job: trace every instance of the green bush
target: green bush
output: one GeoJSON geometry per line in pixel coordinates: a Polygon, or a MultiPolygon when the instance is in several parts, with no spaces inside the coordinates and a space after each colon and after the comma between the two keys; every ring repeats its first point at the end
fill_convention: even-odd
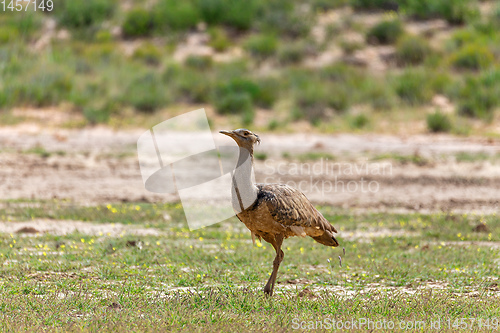
{"type": "Polygon", "coordinates": [[[403,3],[407,1],[385,0],[351,0],[350,2],[353,7],[357,9],[370,10],[398,10],[398,3],[403,3]]]}
{"type": "Polygon", "coordinates": [[[311,27],[314,23],[314,18],[313,13],[304,12],[303,8],[300,7],[300,2],[296,2],[287,0],[269,0],[265,2],[265,6],[261,6],[257,15],[258,21],[256,24],[260,30],[271,32],[284,37],[295,38],[304,38],[308,36],[311,27]]]}
{"type": "Polygon", "coordinates": [[[343,51],[346,55],[350,55],[354,54],[354,52],[363,48],[364,47],[363,43],[361,43],[357,41],[352,41],[344,39],[341,39],[340,43],[339,44],[343,51]]]}
{"type": "Polygon", "coordinates": [[[16,41],[19,37],[19,33],[17,29],[13,27],[9,26],[0,26],[0,45],[5,44],[7,44],[16,41]]]}
{"type": "Polygon", "coordinates": [[[320,120],[325,118],[325,112],[327,108],[335,109],[334,111],[342,112],[348,109],[350,104],[348,92],[341,85],[327,84],[324,82],[310,82],[312,83],[305,88],[295,92],[295,102],[297,106],[295,118],[300,118],[304,117],[312,123],[317,124],[320,120]]]}
{"type": "Polygon", "coordinates": [[[396,18],[397,19],[392,19],[383,21],[377,24],[368,31],[367,36],[367,41],[371,43],[387,44],[391,44],[395,43],[398,38],[403,34],[404,30],[400,20],[396,18]]]}
{"type": "Polygon", "coordinates": [[[154,45],[150,43],[145,43],[136,49],[133,54],[133,58],[144,62],[147,64],[156,66],[160,64],[161,60],[161,53],[159,49],[154,45]]]}
{"type": "Polygon", "coordinates": [[[152,73],[147,73],[134,79],[127,88],[123,100],[125,104],[133,106],[137,110],[145,112],[152,112],[167,104],[168,103],[167,92],[168,91],[164,86],[159,78],[156,74],[151,72],[152,73]]]}
{"type": "Polygon", "coordinates": [[[213,84],[210,75],[195,68],[186,68],[176,64],[171,64],[167,66],[162,79],[166,86],[175,98],[175,102],[194,103],[206,103],[210,101],[213,84]]]}
{"type": "Polygon", "coordinates": [[[59,6],[54,6],[60,24],[70,28],[85,28],[101,22],[106,19],[109,19],[114,13],[116,5],[115,1],[103,0],[66,0],[56,4],[59,6]]]}
{"type": "Polygon", "coordinates": [[[195,27],[200,20],[200,14],[196,6],[191,1],[165,0],[160,0],[153,9],[154,24],[157,29],[186,30],[195,27]]]}
{"type": "Polygon", "coordinates": [[[349,0],[313,0],[311,4],[313,11],[326,11],[338,8],[345,5],[349,4],[349,0]]]}
{"type": "Polygon", "coordinates": [[[481,38],[480,34],[478,34],[478,32],[473,29],[467,28],[463,29],[459,29],[452,34],[450,41],[450,49],[453,50],[457,50],[464,47],[465,45],[470,44],[471,44],[477,41],[481,38]]]}
{"type": "Polygon", "coordinates": [[[454,67],[458,69],[466,69],[477,70],[486,68],[492,65],[494,61],[494,56],[490,50],[485,46],[472,44],[465,46],[460,50],[454,53],[451,57],[451,62],[454,67]]]}
{"type": "Polygon", "coordinates": [[[428,114],[426,119],[427,125],[428,130],[432,132],[448,132],[450,131],[452,127],[451,122],[449,118],[446,114],[444,114],[439,111],[435,111],[434,113],[430,114],[428,114]]]}
{"type": "Polygon", "coordinates": [[[20,38],[24,40],[28,40],[33,37],[33,35],[39,31],[42,25],[42,14],[31,11],[28,11],[13,15],[9,15],[0,18],[0,43],[4,43],[10,41],[20,38]]]}
{"type": "Polygon", "coordinates": [[[433,94],[430,84],[429,76],[424,72],[419,70],[409,69],[395,78],[394,87],[396,94],[400,97],[402,101],[411,105],[420,105],[429,102],[433,94]]]}
{"type": "Polygon", "coordinates": [[[458,98],[458,113],[461,115],[483,119],[488,121],[492,119],[494,109],[500,105],[500,71],[496,70],[496,71],[487,72],[478,77],[472,76],[467,78],[459,91],[458,98]]]}
{"type": "Polygon", "coordinates": [[[253,106],[252,99],[251,95],[245,92],[235,92],[233,93],[226,94],[215,100],[215,106],[218,113],[225,114],[229,114],[233,113],[242,114],[253,114],[253,106]]]}
{"type": "Polygon", "coordinates": [[[154,21],[151,13],[144,9],[140,8],[136,8],[128,12],[124,22],[122,26],[123,34],[127,37],[134,37],[147,36],[151,34],[154,28],[154,21]]]}
{"type": "Polygon", "coordinates": [[[225,80],[218,84],[217,84],[213,94],[214,103],[218,112],[223,113],[234,111],[243,113],[249,110],[253,110],[253,106],[256,105],[266,108],[272,107],[277,97],[279,86],[274,78],[261,78],[256,82],[246,78],[234,77],[226,81],[225,80]],[[246,102],[248,98],[250,102],[246,102]]]}
{"type": "Polygon", "coordinates": [[[96,32],[94,38],[95,41],[101,43],[107,43],[112,41],[113,39],[113,37],[110,31],[106,30],[100,30],[96,32]]]}
{"type": "Polygon", "coordinates": [[[86,107],[83,110],[83,114],[85,118],[89,123],[94,124],[103,123],[107,123],[110,117],[110,111],[104,108],[86,107]]]}
{"type": "Polygon", "coordinates": [[[276,99],[278,92],[278,84],[275,79],[267,78],[263,78],[256,82],[247,78],[234,77],[217,85],[214,94],[215,101],[217,104],[217,100],[223,100],[226,96],[247,95],[250,97],[251,104],[266,108],[271,107],[276,99]]]}
{"type": "Polygon", "coordinates": [[[234,0],[230,1],[222,0],[197,0],[197,8],[199,9],[201,16],[206,23],[210,25],[218,25],[220,24],[230,26],[240,30],[247,30],[250,28],[256,17],[257,9],[258,4],[256,0],[234,0]]]}
{"type": "Polygon", "coordinates": [[[500,26],[500,2],[499,5],[498,3],[494,9],[492,16],[492,19],[495,25],[500,26]]]}
{"type": "Polygon", "coordinates": [[[30,76],[32,77],[15,87],[12,95],[17,97],[17,103],[22,104],[26,103],[38,107],[56,105],[62,101],[67,100],[73,84],[70,75],[59,69],[51,68],[44,68],[30,76]]]}
{"type": "Polygon", "coordinates": [[[259,35],[252,35],[245,41],[244,46],[247,51],[253,56],[260,58],[266,58],[272,55],[276,52],[278,42],[274,35],[266,34],[261,34],[259,35]]]}
{"type": "Polygon", "coordinates": [[[405,7],[406,13],[418,19],[428,19],[440,17],[452,24],[464,24],[467,20],[478,16],[479,12],[477,2],[472,0],[407,0],[405,7]]]}
{"type": "Polygon", "coordinates": [[[271,108],[274,104],[278,97],[279,91],[280,83],[278,79],[267,77],[269,78],[262,78],[258,79],[256,83],[259,88],[258,93],[253,98],[254,103],[259,106],[265,108],[271,108]]]}
{"type": "Polygon", "coordinates": [[[363,96],[363,101],[369,101],[369,102],[374,110],[386,111],[392,109],[396,103],[396,97],[393,90],[388,85],[384,84],[380,84],[379,82],[375,82],[374,84],[370,84],[370,87],[368,88],[365,96],[363,96]]]}
{"type": "Polygon", "coordinates": [[[246,108],[242,116],[242,121],[243,125],[247,127],[253,124],[253,123],[255,116],[255,111],[252,109],[246,108]]]}
{"type": "Polygon", "coordinates": [[[231,42],[229,38],[225,29],[223,28],[218,27],[214,27],[209,29],[209,34],[210,38],[209,45],[214,48],[214,50],[218,52],[222,52],[229,48],[231,46],[231,42]]]}
{"type": "Polygon", "coordinates": [[[360,114],[349,118],[349,126],[353,129],[360,129],[365,127],[369,124],[370,120],[365,114],[360,114]]]}
{"type": "Polygon", "coordinates": [[[206,70],[212,67],[213,61],[211,57],[212,56],[198,56],[192,55],[188,57],[187,57],[185,61],[185,65],[192,68],[200,70],[206,70]]]}
{"type": "Polygon", "coordinates": [[[422,63],[432,52],[431,48],[428,42],[424,38],[417,36],[409,35],[403,37],[399,39],[396,48],[396,55],[398,63],[402,65],[414,65],[422,63]]]}
{"type": "Polygon", "coordinates": [[[314,46],[304,41],[288,43],[286,43],[280,46],[278,50],[278,58],[279,62],[283,65],[293,64],[297,64],[301,62],[308,54],[314,54],[315,50],[314,46]]]}

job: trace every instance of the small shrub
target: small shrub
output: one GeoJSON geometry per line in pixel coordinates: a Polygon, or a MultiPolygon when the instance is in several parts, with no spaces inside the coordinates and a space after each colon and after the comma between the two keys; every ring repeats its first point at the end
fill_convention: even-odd
{"type": "Polygon", "coordinates": [[[245,42],[244,46],[247,51],[253,56],[260,58],[266,58],[272,55],[276,52],[278,42],[275,36],[268,34],[264,34],[260,35],[254,35],[248,38],[245,42]]]}
{"type": "Polygon", "coordinates": [[[295,39],[304,38],[309,34],[310,29],[313,24],[314,20],[312,13],[304,12],[298,3],[287,0],[271,0],[266,1],[266,5],[261,7],[258,16],[259,20],[258,25],[262,30],[272,32],[278,35],[295,39]]]}
{"type": "Polygon", "coordinates": [[[205,73],[196,69],[183,67],[177,64],[169,64],[163,74],[162,80],[169,89],[177,102],[196,103],[204,103],[209,102],[211,96],[213,83],[212,78],[205,73]]]}
{"type": "Polygon", "coordinates": [[[133,58],[144,62],[147,64],[156,66],[160,64],[161,58],[161,53],[159,49],[154,45],[150,43],[145,43],[136,49],[133,54],[133,58]]]}
{"type": "Polygon", "coordinates": [[[283,65],[293,64],[297,64],[301,62],[305,57],[309,53],[311,53],[312,47],[303,42],[296,42],[294,43],[287,43],[281,46],[278,51],[278,58],[279,62],[283,65]]]}
{"type": "Polygon", "coordinates": [[[255,19],[257,11],[257,1],[253,0],[243,1],[208,0],[207,0],[197,0],[197,6],[204,21],[210,25],[216,25],[221,24],[233,27],[240,30],[246,30],[250,28],[255,19]]]}
{"type": "Polygon", "coordinates": [[[19,38],[19,34],[18,30],[13,27],[9,26],[1,26],[0,29],[0,45],[3,44],[7,44],[12,42],[18,39],[19,38]]]}
{"type": "Polygon", "coordinates": [[[463,24],[468,20],[477,17],[479,13],[476,1],[464,0],[407,0],[405,7],[407,13],[415,18],[423,20],[440,17],[446,20],[451,24],[463,24]]]}
{"type": "Polygon", "coordinates": [[[245,78],[236,77],[218,85],[215,90],[215,100],[223,99],[227,96],[232,95],[244,94],[249,96],[252,104],[267,108],[272,106],[278,94],[278,85],[275,79],[267,78],[263,78],[256,82],[245,78]]]}
{"type": "Polygon", "coordinates": [[[479,77],[470,77],[466,79],[465,83],[460,89],[458,97],[459,101],[458,106],[458,113],[461,115],[483,119],[488,121],[492,120],[494,108],[500,104],[500,75],[499,73],[495,80],[495,75],[489,74],[479,77]]]}
{"type": "Polygon", "coordinates": [[[231,46],[231,42],[224,28],[216,27],[215,27],[208,30],[210,38],[209,45],[214,48],[214,50],[218,52],[222,52],[229,48],[231,46]]]}
{"type": "Polygon", "coordinates": [[[122,27],[123,32],[126,37],[134,37],[147,36],[151,34],[154,28],[154,23],[152,15],[149,11],[140,8],[136,8],[128,12],[122,27]]]}
{"type": "Polygon", "coordinates": [[[67,99],[72,88],[72,84],[71,77],[63,71],[55,69],[47,69],[45,68],[34,74],[28,81],[23,82],[22,86],[17,87],[17,91],[13,94],[19,96],[19,102],[27,102],[32,105],[39,107],[55,105],[62,101],[67,99]]]}
{"type": "Polygon", "coordinates": [[[476,30],[470,29],[464,28],[466,29],[460,29],[453,33],[450,40],[450,48],[453,50],[457,50],[463,48],[465,45],[473,43],[478,40],[480,36],[476,30]]]}
{"type": "Polygon", "coordinates": [[[280,84],[278,80],[273,78],[262,78],[256,81],[259,88],[258,93],[254,96],[254,100],[255,104],[261,107],[266,108],[271,108],[278,97],[280,84]]]}
{"type": "Polygon", "coordinates": [[[185,61],[185,65],[192,68],[200,70],[206,70],[212,66],[213,62],[211,57],[209,56],[198,56],[192,55],[188,57],[187,57],[185,61]]]}
{"type": "Polygon", "coordinates": [[[259,160],[263,161],[267,159],[268,155],[266,153],[262,152],[256,152],[254,155],[254,157],[258,160],[259,160]]]}
{"type": "Polygon", "coordinates": [[[420,37],[416,36],[409,35],[401,38],[398,41],[396,49],[396,55],[398,62],[402,65],[414,65],[422,63],[432,52],[431,48],[428,42],[424,39],[420,37]]]}
{"type": "Polygon", "coordinates": [[[252,109],[246,109],[243,114],[242,117],[242,121],[243,125],[248,127],[248,126],[252,125],[255,117],[255,111],[252,109]]]}
{"type": "Polygon", "coordinates": [[[442,113],[439,111],[435,111],[434,113],[430,114],[428,114],[426,120],[429,131],[434,132],[448,132],[450,131],[452,127],[451,122],[449,118],[446,114],[442,113]]]}
{"type": "Polygon", "coordinates": [[[351,55],[355,53],[354,52],[363,48],[364,46],[363,44],[357,41],[351,41],[343,39],[340,42],[340,46],[345,54],[347,55],[351,55]]]}
{"type": "Polygon", "coordinates": [[[189,1],[165,0],[160,0],[153,9],[154,24],[157,29],[186,30],[195,27],[200,20],[200,14],[197,8],[189,1]]]}
{"type": "Polygon", "coordinates": [[[406,71],[397,77],[394,84],[394,88],[397,95],[405,102],[412,105],[418,105],[423,104],[429,102],[432,97],[433,93],[429,83],[429,78],[424,72],[416,70],[411,69],[406,71]]]}
{"type": "Polygon", "coordinates": [[[368,117],[364,114],[359,114],[349,119],[349,124],[351,128],[355,129],[359,129],[363,128],[367,125],[368,125],[370,121],[368,117]]]}
{"type": "Polygon", "coordinates": [[[334,1],[330,0],[313,0],[311,4],[313,11],[326,11],[338,8],[345,5],[349,4],[349,0],[338,0],[334,1]]]}
{"type": "Polygon", "coordinates": [[[108,99],[108,87],[104,84],[97,82],[89,82],[85,83],[81,83],[78,85],[74,86],[69,97],[70,102],[72,102],[79,110],[83,110],[91,106],[95,101],[104,100],[108,99]]]}
{"type": "Polygon", "coordinates": [[[277,129],[280,125],[280,122],[276,119],[272,119],[268,124],[267,126],[268,130],[273,131],[277,129]]]}
{"type": "Polygon", "coordinates": [[[40,31],[42,24],[42,16],[40,13],[36,13],[32,11],[28,11],[21,14],[11,15],[1,18],[0,43],[2,43],[2,41],[7,42],[6,38],[11,41],[17,38],[21,38],[24,40],[29,40],[35,34],[40,31]]]}
{"type": "Polygon", "coordinates": [[[492,65],[494,61],[494,56],[488,48],[484,46],[476,45],[472,44],[464,47],[460,50],[455,53],[451,56],[451,62],[454,67],[458,69],[466,69],[477,70],[486,68],[492,65]]]}
{"type": "Polygon", "coordinates": [[[370,29],[367,34],[367,41],[371,43],[387,44],[391,44],[395,43],[398,38],[403,34],[404,30],[400,20],[398,19],[392,19],[390,20],[382,21],[370,29]]]}
{"type": "Polygon", "coordinates": [[[500,3],[498,4],[497,4],[493,12],[492,17],[492,18],[494,22],[497,26],[500,25],[500,3]]]}
{"type": "Polygon", "coordinates": [[[93,25],[111,17],[115,10],[116,5],[115,1],[103,0],[66,0],[59,4],[58,8],[54,6],[59,19],[59,23],[64,26],[71,28],[85,28],[93,25]]]}
{"type": "Polygon", "coordinates": [[[117,49],[115,44],[110,42],[111,43],[98,43],[86,44],[84,49],[80,52],[86,60],[99,61],[109,61],[116,53],[117,49]]]}
{"type": "Polygon", "coordinates": [[[139,111],[148,112],[152,112],[156,110],[167,103],[168,99],[166,95],[167,90],[165,88],[161,83],[161,81],[158,76],[153,73],[147,73],[134,79],[126,90],[126,93],[124,97],[124,102],[132,106],[139,111]]]}
{"type": "Polygon", "coordinates": [[[218,113],[225,114],[235,113],[238,114],[253,113],[253,105],[251,96],[247,93],[243,92],[233,92],[225,95],[215,100],[215,106],[218,113]]]}
{"type": "Polygon", "coordinates": [[[336,110],[334,111],[342,112],[348,109],[349,105],[349,96],[346,90],[340,86],[328,84],[328,85],[323,82],[315,82],[317,83],[312,83],[307,87],[296,92],[295,100],[298,107],[294,116],[296,120],[304,117],[314,124],[325,118],[326,114],[325,111],[329,108],[336,110]]]}
{"type": "Polygon", "coordinates": [[[106,30],[101,30],[97,31],[94,38],[96,42],[104,43],[111,42],[113,38],[113,37],[110,31],[106,30]]]}
{"type": "Polygon", "coordinates": [[[388,10],[397,11],[399,8],[398,1],[394,0],[350,0],[351,4],[354,8],[358,9],[371,10],[388,10]]]}
{"type": "Polygon", "coordinates": [[[83,114],[85,118],[89,123],[94,124],[102,123],[106,123],[108,122],[110,117],[110,111],[104,108],[87,107],[83,109],[83,114]]]}
{"type": "Polygon", "coordinates": [[[364,100],[369,101],[371,105],[374,110],[386,111],[392,109],[396,103],[396,97],[394,93],[393,89],[386,84],[381,84],[377,82],[371,84],[366,93],[366,96],[363,96],[364,100]]]}

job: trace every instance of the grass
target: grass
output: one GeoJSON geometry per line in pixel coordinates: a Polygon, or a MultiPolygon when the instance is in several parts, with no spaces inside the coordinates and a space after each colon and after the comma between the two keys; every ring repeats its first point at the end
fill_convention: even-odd
{"type": "Polygon", "coordinates": [[[355,213],[331,207],[318,207],[322,212],[340,231],[339,241],[346,250],[327,248],[308,239],[288,239],[284,244],[285,258],[279,272],[276,296],[269,298],[262,296],[262,288],[271,269],[273,250],[267,243],[252,245],[249,233],[237,219],[191,232],[186,229],[181,206],[177,204],[160,205],[140,203],[112,204],[108,206],[84,207],[65,201],[35,201],[14,200],[1,202],[1,221],[19,221],[33,218],[24,213],[29,209],[35,218],[49,216],[56,219],[85,220],[98,226],[102,222],[117,221],[160,231],[159,236],[139,236],[125,232],[118,234],[75,232],[66,235],[36,234],[26,237],[21,234],[0,234],[0,260],[3,266],[0,281],[0,329],[4,332],[23,329],[30,331],[50,330],[151,331],[162,330],[207,331],[226,331],[237,324],[243,331],[264,329],[272,331],[290,330],[295,321],[313,321],[330,317],[341,320],[356,318],[384,319],[398,322],[420,320],[429,324],[428,317],[439,316],[443,321],[466,317],[486,320],[500,316],[498,297],[494,295],[500,272],[497,263],[500,240],[500,218],[494,215],[457,215],[445,213],[425,214],[355,213]],[[488,232],[474,232],[474,226],[484,222],[488,227],[488,232]],[[426,287],[431,282],[443,288],[430,290],[426,287]],[[336,259],[340,254],[343,258],[341,267],[336,259]]]}
{"type": "Polygon", "coordinates": [[[371,159],[374,161],[385,160],[389,159],[397,162],[404,165],[405,164],[414,164],[418,166],[423,166],[427,165],[432,162],[431,161],[424,157],[416,153],[410,155],[406,155],[394,153],[389,153],[385,154],[381,154],[376,156],[371,159]]]}
{"type": "Polygon", "coordinates": [[[439,111],[435,111],[434,113],[430,114],[427,115],[427,126],[430,132],[446,132],[450,131],[452,127],[452,123],[447,115],[439,111]]]}
{"type": "Polygon", "coordinates": [[[455,155],[455,157],[457,162],[477,162],[486,161],[488,160],[492,162],[497,161],[500,159],[500,154],[491,155],[483,152],[476,153],[464,152],[460,152],[455,155]]]}
{"type": "Polygon", "coordinates": [[[296,158],[300,161],[311,161],[325,159],[323,160],[328,160],[332,161],[336,159],[337,158],[333,155],[329,153],[323,152],[307,152],[309,153],[305,153],[297,155],[296,158]]]}

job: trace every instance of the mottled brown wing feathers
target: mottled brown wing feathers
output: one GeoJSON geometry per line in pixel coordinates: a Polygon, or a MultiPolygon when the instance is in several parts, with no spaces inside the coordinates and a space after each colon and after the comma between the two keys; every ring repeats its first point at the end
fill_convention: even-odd
{"type": "Polygon", "coordinates": [[[274,218],[276,222],[280,223],[285,226],[290,226],[311,227],[325,231],[333,232],[337,232],[336,230],[312,204],[302,192],[287,185],[279,184],[257,184],[259,191],[257,200],[258,204],[266,203],[269,211],[274,218]]]}

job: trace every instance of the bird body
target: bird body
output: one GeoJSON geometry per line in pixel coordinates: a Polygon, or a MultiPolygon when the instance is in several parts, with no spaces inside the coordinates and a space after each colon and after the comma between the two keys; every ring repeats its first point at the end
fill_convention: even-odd
{"type": "Polygon", "coordinates": [[[308,236],[325,245],[332,246],[339,246],[332,234],[338,232],[311,203],[303,193],[296,189],[287,185],[281,184],[255,184],[258,190],[257,194],[257,198],[251,206],[236,215],[256,237],[267,239],[268,235],[283,234],[284,239],[295,236],[302,237],[308,236]],[[328,234],[324,239],[322,238],[324,234],[328,234]]]}
{"type": "Polygon", "coordinates": [[[284,184],[253,184],[251,178],[251,171],[253,163],[253,150],[255,143],[260,142],[260,138],[255,134],[245,128],[232,131],[220,131],[220,133],[227,135],[234,139],[240,148],[238,163],[233,176],[233,186],[232,190],[233,206],[239,219],[252,232],[252,238],[257,237],[264,240],[272,245],[276,251],[276,255],[273,265],[273,271],[264,289],[265,294],[272,295],[279,265],[285,256],[281,248],[283,240],[289,237],[297,236],[301,237],[310,236],[316,241],[327,246],[335,247],[339,245],[333,234],[338,232],[314,206],[301,191],[284,184]],[[249,198],[253,198],[251,203],[245,206],[241,204],[249,198]]]}

